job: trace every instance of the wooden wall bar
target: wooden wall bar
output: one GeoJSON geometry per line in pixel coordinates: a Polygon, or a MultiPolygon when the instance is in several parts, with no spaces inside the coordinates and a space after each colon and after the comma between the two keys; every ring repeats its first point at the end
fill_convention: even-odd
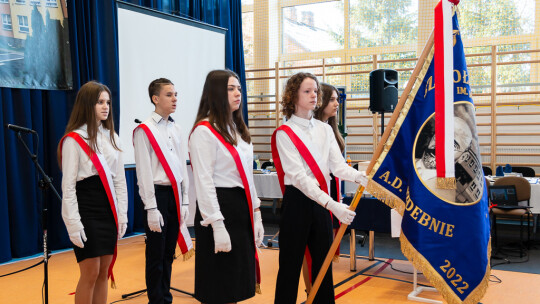
{"type": "MultiPolygon", "coordinates": [[[[540,78],[540,60],[501,61],[502,55],[523,54],[527,53],[536,54],[533,58],[540,56],[540,50],[511,51],[497,52],[497,46],[492,46],[490,52],[465,55],[468,61],[474,61],[474,57],[481,57],[483,63],[468,64],[470,76],[473,69],[489,69],[489,85],[475,86],[475,79],[471,79],[474,100],[477,111],[477,125],[483,165],[491,167],[495,171],[496,166],[508,164],[515,166],[529,166],[534,168],[537,176],[540,176],[540,78]],[[504,86],[498,85],[500,66],[506,65],[526,65],[530,67],[532,79],[527,83],[519,85],[513,84],[504,86]]],[[[381,60],[382,55],[373,55],[371,61],[365,61],[341,63],[328,63],[327,59],[322,59],[322,64],[312,64],[301,66],[282,66],[281,62],[276,62],[273,68],[246,70],[247,75],[254,75],[258,72],[267,72],[265,77],[247,77],[248,86],[252,83],[268,82],[267,88],[272,88],[274,92],[262,92],[260,96],[249,96],[248,103],[249,124],[254,141],[255,153],[263,160],[271,159],[270,144],[270,137],[274,129],[283,123],[283,118],[280,112],[280,98],[286,79],[291,75],[300,71],[312,72],[324,81],[333,76],[347,76],[340,78],[345,82],[356,76],[368,78],[370,70],[364,69],[367,64],[371,69],[383,68],[392,68],[401,73],[414,69],[402,65],[418,60],[414,58],[381,60]],[[359,67],[363,65],[363,70],[354,71],[351,67],[359,67]],[[343,70],[336,73],[336,67],[343,70]]],[[[354,160],[370,160],[381,134],[381,115],[368,112],[369,92],[352,92],[347,88],[347,153],[354,160]]],[[[345,86],[348,84],[331,82],[335,86],[345,86]]],[[[387,113],[385,117],[385,125],[389,120],[391,114],[387,113]]],[[[401,82],[400,89],[406,85],[401,82]]]]}

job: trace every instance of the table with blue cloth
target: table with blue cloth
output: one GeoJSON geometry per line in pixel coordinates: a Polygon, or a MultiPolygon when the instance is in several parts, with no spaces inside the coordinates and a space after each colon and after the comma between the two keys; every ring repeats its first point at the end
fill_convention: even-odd
{"type": "MultiPolygon", "coordinates": [[[[347,229],[350,230],[350,271],[356,271],[356,230],[360,230],[369,231],[369,261],[374,259],[374,232],[387,233],[391,233],[391,219],[390,212],[391,208],[375,198],[362,197],[359,202],[356,208],[356,215],[353,221],[347,229]]],[[[343,203],[350,205],[352,201],[353,197],[343,197],[343,203]]]]}

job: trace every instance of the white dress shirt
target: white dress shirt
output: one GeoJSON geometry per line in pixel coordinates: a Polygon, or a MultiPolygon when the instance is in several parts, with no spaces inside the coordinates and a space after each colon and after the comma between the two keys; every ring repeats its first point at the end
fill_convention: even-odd
{"type": "MultiPolygon", "coordinates": [[[[76,141],[70,137],[65,137],[62,148],[62,190],[63,194],[62,201],[62,216],[66,226],[68,233],[79,231],[83,228],[79,212],[76,191],[76,182],[98,174],[98,173],[92,162],[76,141]]],[[[110,169],[117,200],[117,213],[118,223],[127,223],[127,209],[128,203],[127,194],[127,190],[122,152],[115,149],[111,144],[109,130],[104,128],[100,124],[97,134],[97,147],[99,151],[104,157],[110,169]]],[[[85,125],[74,131],[80,134],[87,134],[87,126],[85,125]]],[[[114,138],[117,145],[121,150],[120,140],[115,133],[114,138]]],[[[83,140],[86,135],[81,137],[83,140]]]]}
{"type": "MultiPolygon", "coordinates": [[[[327,183],[329,190],[330,172],[338,178],[359,183],[362,173],[347,165],[342,155],[331,126],[321,121],[312,118],[308,120],[292,115],[285,125],[289,126],[294,132],[304,143],[316,161],[327,183]]],[[[289,137],[285,132],[280,130],[276,135],[276,144],[285,175],[284,180],[284,185],[292,185],[304,193],[305,195],[323,206],[333,198],[320,189],[319,184],[309,167],[289,137]]]]}
{"type": "MultiPolygon", "coordinates": [[[[139,188],[139,193],[144,205],[144,210],[157,208],[154,185],[172,185],[164,170],[144,130],[138,128],[135,132],[133,140],[134,144],[134,151],[136,166],[137,181],[139,188]]],[[[186,154],[182,145],[183,140],[180,126],[176,124],[172,118],[166,120],[156,112],[152,112],[151,117],[144,122],[151,123],[158,129],[159,134],[154,134],[155,137],[161,136],[162,142],[166,143],[166,147],[160,147],[162,150],[167,149],[173,157],[169,162],[169,166],[178,168],[182,176],[176,177],[181,184],[182,198],[182,205],[186,205],[189,203],[188,192],[188,181],[186,167],[186,154]]]]}
{"type": "MultiPolygon", "coordinates": [[[[189,152],[194,175],[194,183],[197,195],[198,206],[203,220],[200,225],[206,226],[218,220],[224,219],[219,206],[216,193],[216,187],[230,188],[237,187],[245,188],[244,187],[235,162],[230,153],[227,149],[208,127],[204,126],[198,126],[191,135],[189,142],[189,152]]],[[[236,150],[237,150],[246,174],[250,187],[253,209],[259,208],[260,204],[253,181],[253,145],[242,140],[241,136],[238,133],[236,150]]]]}

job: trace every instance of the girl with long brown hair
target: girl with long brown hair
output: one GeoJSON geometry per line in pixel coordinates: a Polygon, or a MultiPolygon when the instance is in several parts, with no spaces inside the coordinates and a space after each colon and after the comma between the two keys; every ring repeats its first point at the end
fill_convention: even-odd
{"type": "Polygon", "coordinates": [[[80,271],[80,276],[75,295],[75,303],[106,303],[108,290],[107,281],[112,274],[112,263],[117,239],[124,236],[127,226],[127,194],[123,160],[112,118],[111,93],[108,87],[95,81],[91,81],[80,87],[64,136],[58,146],[58,160],[63,173],[62,182],[62,216],[72,243],[80,271]]]}
{"type": "MultiPolygon", "coordinates": [[[[345,142],[338,128],[337,116],[339,107],[339,93],[336,87],[326,83],[321,83],[320,85],[322,93],[322,104],[314,112],[314,117],[317,119],[330,125],[341,152],[343,153],[345,149],[345,142]]],[[[336,201],[340,202],[340,189],[339,185],[340,181],[332,174],[330,174],[330,196],[336,201]]],[[[334,234],[339,226],[339,222],[336,217],[332,217],[333,222],[334,234]]],[[[336,254],[337,256],[339,253],[339,247],[336,254]]]]}
{"type": "Polygon", "coordinates": [[[264,232],[261,215],[259,208],[260,204],[253,182],[252,164],[253,160],[253,147],[248,129],[243,120],[241,106],[241,88],[238,76],[234,72],[227,70],[215,70],[208,74],[205,82],[196,120],[189,142],[189,149],[197,198],[195,221],[195,233],[197,241],[195,267],[195,298],[204,303],[233,303],[253,297],[261,283],[256,245],[262,243],[264,232]]]}

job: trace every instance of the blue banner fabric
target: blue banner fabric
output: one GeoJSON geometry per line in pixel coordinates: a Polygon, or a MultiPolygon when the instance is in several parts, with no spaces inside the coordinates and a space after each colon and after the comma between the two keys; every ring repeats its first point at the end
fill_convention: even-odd
{"type": "Polygon", "coordinates": [[[437,189],[436,184],[435,140],[434,122],[435,118],[434,85],[434,49],[432,45],[425,62],[418,62],[423,66],[412,88],[399,113],[394,113],[398,117],[390,135],[370,174],[371,179],[367,188],[370,193],[398,211],[403,216],[400,237],[402,251],[417,269],[421,270],[448,303],[478,303],[487,289],[490,272],[490,228],[487,193],[481,163],[473,100],[471,96],[467,67],[457,17],[454,13],[453,20],[454,46],[454,100],[455,133],[454,152],[456,178],[456,189],[437,189]]]}

